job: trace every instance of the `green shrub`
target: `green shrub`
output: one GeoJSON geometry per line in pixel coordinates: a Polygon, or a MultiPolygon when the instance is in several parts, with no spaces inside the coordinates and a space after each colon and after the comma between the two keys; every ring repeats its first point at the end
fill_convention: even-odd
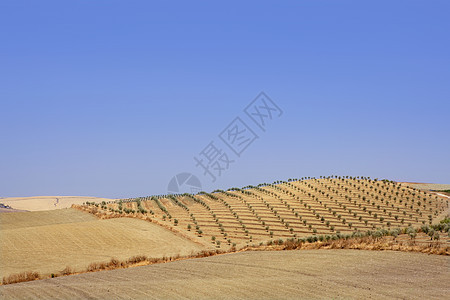
{"type": "Polygon", "coordinates": [[[433,239],[436,240],[440,240],[440,234],[436,231],[434,234],[433,239]]]}

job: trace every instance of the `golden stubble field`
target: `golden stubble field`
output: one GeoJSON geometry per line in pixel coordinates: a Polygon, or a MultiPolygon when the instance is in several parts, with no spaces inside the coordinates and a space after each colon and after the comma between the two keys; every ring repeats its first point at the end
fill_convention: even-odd
{"type": "Polygon", "coordinates": [[[178,254],[186,255],[204,248],[202,245],[181,237],[162,227],[151,223],[136,219],[126,218],[101,220],[92,215],[72,209],[53,210],[53,211],[5,213],[0,214],[1,260],[0,276],[32,270],[43,274],[58,273],[68,266],[77,271],[85,270],[90,263],[99,261],[108,260],[112,257],[123,260],[135,255],[147,255],[151,257],[173,256],[178,254]]]}
{"type": "Polygon", "coordinates": [[[325,250],[292,251],[260,251],[221,255],[212,257],[178,261],[170,263],[109,271],[83,274],[1,286],[0,290],[5,299],[77,299],[82,298],[99,299],[326,299],[444,299],[450,292],[449,257],[443,256],[387,251],[325,250]]]}

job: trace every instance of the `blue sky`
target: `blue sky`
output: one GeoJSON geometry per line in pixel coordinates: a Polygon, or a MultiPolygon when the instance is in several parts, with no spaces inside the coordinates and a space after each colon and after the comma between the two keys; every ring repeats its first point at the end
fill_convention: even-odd
{"type": "Polygon", "coordinates": [[[169,180],[179,172],[191,172],[199,178],[205,190],[270,182],[281,179],[326,175],[360,175],[404,181],[450,183],[449,129],[450,91],[449,1],[256,1],[230,1],[219,3],[207,1],[0,1],[0,197],[44,195],[78,195],[112,197],[127,197],[166,193],[169,180]],[[218,135],[238,115],[254,129],[259,138],[237,158],[219,141],[218,135]],[[214,183],[195,165],[194,158],[212,141],[216,141],[235,161],[214,183]],[[262,90],[283,110],[283,115],[271,121],[263,133],[242,111],[262,90]]]}

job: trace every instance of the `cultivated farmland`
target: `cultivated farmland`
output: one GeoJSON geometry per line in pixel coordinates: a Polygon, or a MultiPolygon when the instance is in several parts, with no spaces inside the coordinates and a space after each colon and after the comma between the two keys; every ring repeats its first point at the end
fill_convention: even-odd
{"type": "Polygon", "coordinates": [[[175,231],[196,236],[220,248],[233,245],[246,245],[274,239],[298,238],[313,235],[357,232],[382,228],[389,229],[393,228],[418,227],[431,224],[447,215],[449,211],[448,198],[386,180],[382,181],[356,177],[334,177],[281,181],[270,184],[265,183],[257,186],[249,186],[242,188],[231,188],[226,191],[218,190],[212,193],[153,196],[99,203],[90,203],[76,208],[92,213],[102,218],[119,218],[124,216],[145,219],[159,224],[175,231]]]}
{"type": "MultiPolygon", "coordinates": [[[[89,201],[71,208],[48,211],[0,213],[1,275],[5,284],[41,278],[138,266],[171,261],[178,258],[203,257],[219,253],[246,250],[319,249],[346,249],[411,251],[445,255],[449,255],[450,240],[447,223],[437,224],[449,214],[448,196],[428,191],[419,190],[404,183],[358,177],[343,177],[331,176],[318,179],[312,178],[293,179],[238,188],[193,194],[150,196],[130,199],[89,201]]],[[[12,288],[12,295],[22,295],[12,288]]],[[[143,290],[142,297],[148,296],[143,290]]]]}
{"type": "Polygon", "coordinates": [[[382,252],[346,250],[303,250],[301,251],[254,251],[223,255],[205,258],[179,261],[170,263],[117,270],[84,274],[1,286],[0,291],[6,299],[60,298],[67,299],[89,298],[94,299],[281,299],[393,299],[443,299],[450,293],[448,268],[450,260],[445,256],[387,251],[382,252]]]}
{"type": "Polygon", "coordinates": [[[146,255],[154,257],[171,256],[179,254],[186,255],[204,248],[203,246],[192,241],[179,236],[164,228],[151,223],[129,218],[101,220],[92,215],[72,209],[63,209],[50,211],[6,213],[0,214],[0,231],[1,261],[0,276],[32,270],[47,275],[51,273],[58,274],[68,266],[75,272],[85,270],[91,262],[107,260],[113,257],[120,259],[126,259],[135,255],[146,255]]]}

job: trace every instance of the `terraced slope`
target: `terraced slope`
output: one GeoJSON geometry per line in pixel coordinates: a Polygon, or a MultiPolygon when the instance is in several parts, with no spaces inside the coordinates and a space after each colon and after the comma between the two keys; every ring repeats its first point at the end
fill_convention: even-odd
{"type": "Polygon", "coordinates": [[[430,192],[423,191],[390,181],[380,181],[355,177],[328,177],[319,179],[292,180],[242,188],[232,188],[227,191],[216,191],[212,194],[207,193],[146,197],[78,206],[78,208],[92,213],[103,218],[116,218],[125,216],[146,219],[180,232],[195,234],[204,240],[215,243],[217,247],[255,243],[277,238],[303,237],[316,234],[350,233],[356,231],[365,231],[378,228],[415,227],[430,223],[448,213],[449,209],[448,199],[430,192]]]}
{"type": "Polygon", "coordinates": [[[196,259],[177,261],[172,263],[85,274],[0,286],[0,292],[4,299],[78,299],[82,298],[97,299],[303,299],[443,299],[450,293],[448,267],[449,257],[412,253],[385,251],[380,252],[347,250],[303,250],[301,251],[247,252],[196,259]]]}

